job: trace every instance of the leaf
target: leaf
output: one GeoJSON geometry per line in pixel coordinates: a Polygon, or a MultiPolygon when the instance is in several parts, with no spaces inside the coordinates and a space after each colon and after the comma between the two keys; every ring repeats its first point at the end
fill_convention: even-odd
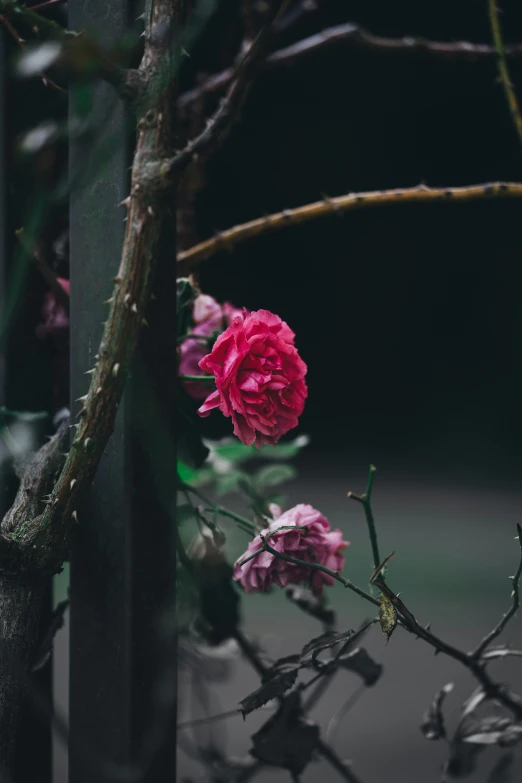
{"type": "Polygon", "coordinates": [[[235,439],[227,438],[220,441],[214,442],[211,445],[220,456],[232,462],[237,463],[252,459],[268,459],[274,461],[291,459],[299,454],[299,453],[309,442],[309,437],[305,435],[300,435],[292,441],[277,444],[273,446],[266,446],[259,450],[253,446],[246,446],[235,439]]]}
{"type": "Polygon", "coordinates": [[[334,625],[335,621],[335,614],[333,610],[325,605],[324,599],[316,597],[310,590],[299,586],[290,586],[285,591],[288,598],[294,603],[303,611],[319,620],[327,625],[334,625]]]}
{"type": "Polygon", "coordinates": [[[345,654],[349,649],[362,635],[364,635],[374,621],[369,621],[356,631],[351,630],[341,633],[335,633],[331,631],[326,632],[320,636],[313,639],[304,646],[301,652],[300,661],[303,666],[313,664],[320,653],[341,643],[350,642],[350,645],[346,645],[345,654]]]}
{"type": "Polygon", "coordinates": [[[397,612],[392,602],[385,593],[381,593],[380,600],[379,618],[381,630],[386,636],[388,642],[397,624],[397,612]]]}
{"type": "Polygon", "coordinates": [[[63,627],[65,620],[65,614],[69,606],[69,600],[67,599],[58,603],[51,615],[48,627],[43,637],[40,641],[38,647],[31,670],[33,673],[39,671],[49,662],[52,652],[54,639],[58,630],[63,627]]]}
{"type": "Polygon", "coordinates": [[[379,663],[375,662],[364,648],[357,648],[342,657],[341,663],[342,667],[359,675],[363,681],[365,685],[369,687],[375,684],[379,680],[383,670],[383,666],[379,663]]]}
{"type": "Polygon", "coordinates": [[[293,466],[285,464],[279,465],[269,465],[258,470],[253,478],[255,488],[259,492],[266,488],[275,487],[283,483],[293,479],[297,476],[297,471],[293,466]]]}
{"type": "Polygon", "coordinates": [[[319,737],[319,730],[316,725],[303,719],[299,693],[293,691],[285,700],[275,715],[271,717],[263,727],[252,736],[253,746],[250,752],[255,758],[269,765],[287,769],[295,776],[301,774],[311,760],[319,737]]]}
{"type": "Polygon", "coordinates": [[[522,724],[515,724],[510,718],[494,716],[490,716],[476,721],[474,725],[468,726],[467,731],[460,736],[463,742],[480,745],[498,745],[501,747],[508,747],[516,744],[522,737],[522,724]]]}
{"type": "Polygon", "coordinates": [[[434,698],[428,709],[424,714],[421,723],[420,728],[426,739],[433,740],[437,740],[445,737],[446,733],[442,708],[443,703],[447,695],[453,690],[454,684],[449,683],[436,693],[434,698]]]}
{"type": "Polygon", "coordinates": [[[254,710],[261,707],[273,699],[281,696],[293,686],[297,678],[299,667],[294,667],[281,672],[269,679],[259,688],[244,699],[239,703],[241,712],[244,718],[254,710]]]}
{"type": "Polygon", "coordinates": [[[219,497],[229,493],[237,492],[241,487],[242,482],[250,483],[250,476],[246,473],[240,470],[232,470],[228,473],[217,477],[216,484],[216,493],[219,497]]]}

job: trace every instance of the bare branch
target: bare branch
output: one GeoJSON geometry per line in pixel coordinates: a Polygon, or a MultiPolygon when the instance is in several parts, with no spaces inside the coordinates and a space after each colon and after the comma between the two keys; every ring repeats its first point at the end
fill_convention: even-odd
{"type": "Polygon", "coordinates": [[[512,605],[492,631],[483,639],[472,654],[472,657],[476,659],[483,657],[482,654],[495,638],[497,638],[502,632],[511,618],[515,615],[518,610],[520,605],[519,588],[520,579],[522,574],[522,527],[517,522],[518,537],[520,548],[520,559],[519,564],[514,576],[510,577],[513,586],[512,591],[512,605]]]}
{"type": "Polygon", "coordinates": [[[492,182],[483,184],[459,187],[429,187],[422,185],[411,188],[374,191],[355,193],[329,198],[253,220],[226,230],[178,254],[178,262],[183,265],[183,271],[194,270],[200,263],[222,250],[230,251],[243,242],[263,234],[304,223],[333,214],[339,214],[363,208],[401,203],[468,202],[496,198],[522,198],[522,184],[513,182],[492,182]]]}
{"type": "Polygon", "coordinates": [[[178,178],[192,161],[199,156],[207,154],[221,143],[239,113],[272,38],[275,22],[287,6],[289,0],[282,0],[279,7],[274,6],[265,26],[258,35],[240,61],[234,73],[232,83],[225,98],[215,113],[207,122],[205,129],[170,161],[165,161],[159,174],[167,182],[173,177],[178,178]]]}
{"type": "MultiPolygon", "coordinates": [[[[328,51],[337,49],[352,52],[369,52],[414,56],[427,56],[459,62],[491,61],[496,55],[495,47],[487,44],[465,42],[441,42],[412,37],[394,38],[387,38],[375,35],[355,23],[345,23],[322,31],[270,54],[260,66],[263,71],[273,70],[278,67],[296,65],[310,56],[314,57],[328,51]]],[[[223,93],[233,78],[233,68],[229,68],[210,77],[197,87],[180,95],[178,105],[183,108],[204,97],[223,93]]],[[[522,58],[522,44],[513,44],[504,46],[505,56],[516,60],[522,58]]]]}

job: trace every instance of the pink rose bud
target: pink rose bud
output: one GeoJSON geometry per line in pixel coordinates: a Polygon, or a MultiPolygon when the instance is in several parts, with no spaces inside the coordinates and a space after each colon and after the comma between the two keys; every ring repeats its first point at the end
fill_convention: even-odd
{"type": "MultiPolygon", "coordinates": [[[[192,316],[194,325],[190,332],[201,337],[210,337],[214,334],[222,332],[224,326],[228,325],[233,315],[242,313],[242,311],[227,303],[222,306],[211,296],[204,294],[199,294],[194,301],[192,316]]],[[[179,375],[204,375],[205,373],[200,370],[199,363],[208,352],[208,345],[206,341],[194,338],[187,338],[180,344],[180,354],[179,375]]],[[[184,387],[188,394],[195,399],[205,399],[209,392],[209,383],[201,383],[189,381],[184,383],[184,387]]]]}
{"type": "Polygon", "coordinates": [[[350,545],[344,540],[340,529],[331,530],[329,520],[318,511],[308,504],[300,504],[283,513],[249,543],[247,551],[236,561],[234,568],[234,579],[239,582],[247,593],[254,591],[259,592],[267,591],[274,584],[282,588],[290,584],[307,583],[316,596],[322,593],[324,585],[332,585],[335,581],[333,577],[321,571],[294,564],[280,558],[268,551],[263,551],[263,539],[276,551],[302,561],[321,564],[337,574],[341,571],[346,559],[339,553],[350,545]],[[243,564],[246,559],[255,552],[261,553],[243,564]],[[291,528],[306,528],[301,530],[291,528]]]}
{"type": "Polygon", "coordinates": [[[216,341],[211,352],[198,363],[202,371],[215,377],[217,389],[211,393],[198,411],[201,416],[207,416],[211,410],[218,407],[225,416],[233,418],[234,434],[246,445],[255,445],[258,449],[264,444],[276,444],[282,435],[296,426],[307,396],[307,387],[304,379],[307,370],[294,345],[295,335],[279,317],[266,310],[251,312],[244,311],[234,317],[232,322],[216,341]]]}
{"type": "MultiPolygon", "coordinates": [[[[37,327],[36,332],[38,338],[43,339],[50,335],[57,337],[67,337],[69,330],[69,317],[65,310],[57,301],[53,293],[49,291],[45,296],[42,311],[44,322],[37,327]]],[[[70,280],[58,277],[57,281],[67,294],[70,294],[70,280]]]]}

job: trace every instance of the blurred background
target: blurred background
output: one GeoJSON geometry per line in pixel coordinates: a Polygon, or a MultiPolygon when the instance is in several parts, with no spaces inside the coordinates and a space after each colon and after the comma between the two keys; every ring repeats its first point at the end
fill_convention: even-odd
{"type": "MultiPolygon", "coordinates": [[[[202,291],[251,309],[267,308],[281,316],[296,333],[296,344],[308,367],[309,398],[298,429],[312,440],[295,462],[300,476],[285,487],[288,506],[306,501],[322,511],[350,542],[345,574],[363,587],[371,572],[371,555],[361,508],[347,499],[347,490],[364,491],[369,462],[377,466],[374,503],[382,553],[395,552],[389,582],[419,619],[462,649],[471,649],[506,610],[518,554],[514,538],[522,504],[522,325],[521,204],[501,200],[473,204],[399,205],[332,217],[256,239],[200,265],[199,280],[202,291]]],[[[182,246],[254,217],[344,193],[418,185],[455,186],[498,180],[519,181],[522,175],[521,149],[498,81],[495,57],[476,60],[417,52],[372,50],[345,43],[261,74],[223,151],[192,179],[192,210],[181,228],[182,246]]],[[[363,783],[436,783],[448,753],[445,743],[428,743],[419,732],[420,719],[436,691],[449,680],[457,685],[447,701],[448,724],[454,727],[461,703],[474,686],[461,667],[398,630],[389,643],[374,629],[366,646],[385,671],[376,689],[367,689],[339,727],[333,741],[339,756],[350,759],[363,783]]],[[[338,24],[351,22],[381,36],[490,43],[486,0],[408,2],[303,0],[306,12],[280,36],[280,47],[338,24]]],[[[31,267],[9,339],[10,372],[5,382],[7,404],[17,409],[57,411],[66,401],[53,347],[38,340],[35,331],[46,286],[31,267]],[[37,366],[39,385],[28,382],[37,366]]],[[[16,136],[46,118],[67,111],[62,99],[36,83],[22,90],[6,77],[8,213],[11,227],[20,226],[28,184],[13,153],[16,136]]],[[[317,631],[317,624],[290,604],[282,593],[241,598],[245,631],[275,657],[295,652],[317,631]]],[[[221,2],[184,66],[181,89],[191,89],[200,78],[230,65],[244,37],[239,2],[221,2]]],[[[232,678],[212,684],[210,713],[230,710],[259,683],[256,674],[238,658],[232,678]]],[[[218,723],[214,739],[239,757],[249,751],[249,736],[268,716],[259,713],[218,723]]],[[[340,629],[355,627],[368,615],[360,600],[337,585],[330,590],[340,629]]],[[[359,683],[343,671],[314,714],[323,727],[359,683]]],[[[56,639],[54,665],[56,708],[67,712],[67,624],[56,639]]],[[[522,7],[514,0],[501,0],[505,41],[522,43],[522,7]]],[[[50,249],[64,231],[64,211],[57,210],[46,241],[57,274],[67,274],[66,259],[50,249]]],[[[494,750],[486,752],[471,783],[502,783],[503,778],[491,771],[499,756],[494,750]]],[[[179,780],[203,780],[201,768],[180,743],[179,780]]],[[[204,707],[189,702],[190,683],[180,682],[180,718],[197,716],[204,707]]],[[[498,676],[521,688],[520,662],[494,663],[498,676]]],[[[229,421],[215,416],[203,421],[207,438],[229,435],[229,421]]],[[[65,164],[59,144],[53,158],[30,176],[52,177],[65,164]]],[[[339,779],[328,766],[311,764],[302,781],[339,779]]],[[[55,782],[67,780],[64,748],[57,742],[55,782]]],[[[246,542],[240,533],[231,533],[227,544],[231,559],[242,553],[246,542]]],[[[513,81],[522,97],[522,56],[509,61],[513,81]]],[[[521,646],[520,616],[509,627],[503,638],[521,646]]],[[[263,771],[260,780],[288,781],[288,773],[263,771]]],[[[520,779],[522,759],[519,751],[511,768],[512,780],[520,779]]],[[[56,600],[66,592],[67,570],[56,583],[56,600]]],[[[189,134],[191,115],[182,119],[189,134]]]]}

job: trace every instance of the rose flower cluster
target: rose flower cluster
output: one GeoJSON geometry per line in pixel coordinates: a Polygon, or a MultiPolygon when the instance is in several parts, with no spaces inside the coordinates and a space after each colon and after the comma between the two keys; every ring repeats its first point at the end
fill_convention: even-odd
{"type": "MultiPolygon", "coordinates": [[[[214,408],[232,420],[234,434],[246,445],[262,446],[276,444],[282,436],[297,425],[307,397],[305,378],[307,368],[294,345],[295,335],[281,318],[267,310],[249,311],[236,309],[229,304],[220,305],[212,297],[200,294],[195,298],[192,317],[194,327],[181,344],[179,373],[192,378],[183,381],[187,392],[197,399],[206,397],[198,412],[200,416],[208,416],[214,408]],[[215,388],[209,393],[208,383],[191,380],[196,375],[214,378],[215,388]],[[213,338],[218,337],[208,353],[209,340],[200,338],[213,338]]],[[[338,574],[345,563],[341,553],[348,545],[339,529],[331,530],[329,520],[310,505],[300,504],[284,512],[275,504],[270,507],[273,519],[269,526],[251,541],[246,552],[235,564],[234,577],[247,592],[268,590],[272,587],[307,582],[316,595],[321,594],[324,586],[333,584],[334,576],[307,565],[318,564],[338,574]],[[275,552],[301,562],[290,562],[267,550],[267,543],[275,552]]]]}

